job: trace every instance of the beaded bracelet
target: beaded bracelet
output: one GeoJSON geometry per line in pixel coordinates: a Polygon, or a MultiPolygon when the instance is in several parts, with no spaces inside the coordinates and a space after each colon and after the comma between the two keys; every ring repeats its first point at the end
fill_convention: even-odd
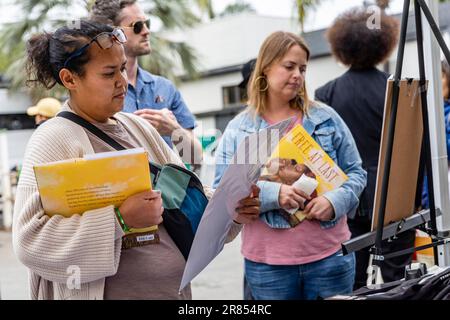
{"type": "Polygon", "coordinates": [[[124,221],[124,220],[119,210],[119,208],[114,208],[116,214],[118,218],[120,223],[122,226],[123,231],[126,232],[130,231],[129,227],[128,227],[124,221]]]}

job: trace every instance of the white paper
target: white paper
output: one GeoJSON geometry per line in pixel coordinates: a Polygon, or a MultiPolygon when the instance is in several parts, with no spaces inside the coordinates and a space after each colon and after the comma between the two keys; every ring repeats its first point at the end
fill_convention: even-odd
{"type": "Polygon", "coordinates": [[[119,156],[134,154],[144,153],[146,152],[144,148],[132,148],[130,149],[121,150],[115,151],[111,151],[98,153],[88,154],[84,155],[83,158],[87,160],[92,160],[97,159],[114,157],[119,156]]]}
{"type": "Polygon", "coordinates": [[[292,122],[294,118],[290,118],[258,132],[246,137],[239,146],[236,153],[227,169],[206,208],[196,233],[185,268],[180,287],[180,291],[196,277],[222,250],[233,219],[236,215],[235,211],[238,201],[248,196],[251,191],[251,186],[257,182],[261,173],[261,169],[270,157],[273,151],[277,145],[282,135],[292,122]]]}
{"type": "MultiPolygon", "coordinates": [[[[318,186],[318,182],[316,179],[309,177],[304,174],[302,174],[299,179],[292,184],[293,187],[299,190],[304,192],[310,196],[318,186]]],[[[290,214],[294,214],[298,211],[299,207],[296,207],[285,211],[289,212],[290,214]]],[[[301,198],[304,200],[306,199],[301,198]]]]}

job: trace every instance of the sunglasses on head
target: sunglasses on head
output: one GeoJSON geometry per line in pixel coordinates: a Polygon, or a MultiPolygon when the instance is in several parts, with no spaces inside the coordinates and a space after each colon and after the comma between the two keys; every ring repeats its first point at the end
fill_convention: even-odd
{"type": "Polygon", "coordinates": [[[90,42],[75,51],[71,54],[69,56],[66,60],[64,64],[64,68],[66,68],[70,62],[72,60],[76,58],[81,56],[93,42],[96,42],[101,49],[108,49],[112,47],[115,41],[123,45],[127,40],[126,36],[123,30],[119,28],[115,28],[112,32],[103,32],[94,37],[90,42]]]}
{"type": "Polygon", "coordinates": [[[146,26],[149,31],[150,29],[150,19],[146,19],[148,20],[139,20],[132,23],[131,25],[125,27],[128,28],[133,28],[133,32],[136,34],[140,34],[142,32],[144,25],[146,26]]]}

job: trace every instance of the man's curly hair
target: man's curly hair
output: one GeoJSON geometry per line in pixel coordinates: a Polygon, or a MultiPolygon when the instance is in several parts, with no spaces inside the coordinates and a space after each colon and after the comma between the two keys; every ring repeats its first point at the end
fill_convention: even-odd
{"type": "Polygon", "coordinates": [[[98,22],[110,25],[118,26],[121,22],[122,18],[120,14],[122,9],[128,6],[135,4],[137,0],[96,0],[91,10],[90,19],[98,22]]]}
{"type": "Polygon", "coordinates": [[[399,23],[397,19],[382,13],[380,19],[380,29],[369,29],[367,24],[373,13],[368,12],[365,8],[352,8],[337,17],[326,33],[327,38],[331,46],[332,52],[335,57],[344,64],[353,68],[360,69],[370,68],[385,61],[391,54],[398,41],[399,33],[399,23]]]}

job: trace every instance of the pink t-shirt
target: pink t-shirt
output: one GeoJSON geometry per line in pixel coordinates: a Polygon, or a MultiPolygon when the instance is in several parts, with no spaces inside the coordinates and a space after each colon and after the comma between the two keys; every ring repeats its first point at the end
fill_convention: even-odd
{"type": "MultiPolygon", "coordinates": [[[[242,236],[242,247],[241,251],[245,258],[252,261],[257,262],[275,265],[285,265],[304,264],[320,260],[338,251],[341,247],[341,243],[350,239],[350,232],[347,223],[347,219],[345,215],[334,227],[326,229],[322,228],[319,221],[315,220],[305,220],[294,228],[284,229],[280,229],[272,228],[262,221],[258,220],[244,226],[242,236]]],[[[295,124],[302,124],[301,118],[298,118],[295,124]]],[[[265,119],[270,125],[270,122],[265,119]]]]}
{"type": "Polygon", "coordinates": [[[350,233],[347,224],[346,216],[343,216],[334,227],[326,229],[321,228],[319,221],[315,221],[305,220],[294,228],[284,229],[277,229],[269,227],[266,223],[260,220],[245,225],[242,234],[242,253],[244,257],[252,261],[275,265],[289,265],[310,263],[324,258],[338,251],[341,247],[341,243],[350,239],[350,233]]]}

